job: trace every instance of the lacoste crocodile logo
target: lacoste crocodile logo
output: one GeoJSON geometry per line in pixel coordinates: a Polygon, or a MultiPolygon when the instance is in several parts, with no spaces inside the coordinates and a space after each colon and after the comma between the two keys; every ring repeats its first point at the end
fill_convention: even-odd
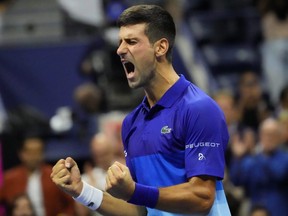
{"type": "Polygon", "coordinates": [[[171,131],[172,129],[167,126],[165,126],[161,128],[161,134],[164,134],[171,133],[171,131]]]}

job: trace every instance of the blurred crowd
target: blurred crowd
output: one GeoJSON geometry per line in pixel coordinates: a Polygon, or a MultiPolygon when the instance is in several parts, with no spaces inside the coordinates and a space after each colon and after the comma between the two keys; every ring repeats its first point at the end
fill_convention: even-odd
{"type": "Polygon", "coordinates": [[[257,74],[251,71],[246,71],[240,76],[237,95],[233,95],[230,91],[221,90],[213,96],[215,100],[223,110],[225,115],[230,135],[230,140],[226,154],[226,177],[224,184],[226,188],[227,198],[231,209],[232,215],[252,215],[251,210],[258,206],[270,213],[256,214],[258,215],[287,215],[288,210],[286,205],[288,197],[288,186],[287,182],[288,178],[288,121],[287,92],[288,86],[284,87],[281,91],[278,102],[274,105],[269,102],[257,74]]]}
{"type": "MultiPolygon", "coordinates": [[[[243,4],[255,7],[259,12],[263,29],[262,37],[261,72],[252,70],[245,70],[241,72],[233,89],[229,88],[219,89],[211,94],[224,112],[230,136],[230,140],[226,154],[226,175],[224,181],[224,185],[229,205],[233,216],[288,216],[288,51],[288,5],[287,0],[237,1],[233,4],[229,1],[206,0],[150,1],[109,0],[105,1],[89,0],[84,1],[72,0],[58,0],[59,4],[63,11],[67,37],[79,34],[95,35],[104,32],[107,40],[111,42],[111,46],[115,48],[115,21],[124,8],[132,4],[143,3],[155,3],[163,6],[170,10],[179,26],[184,22],[187,11],[212,7],[224,8],[225,4],[229,8],[235,8],[243,4]]],[[[89,149],[91,155],[80,162],[83,179],[100,190],[105,190],[105,176],[108,168],[115,160],[125,163],[121,140],[121,124],[127,110],[120,109],[124,106],[118,105],[119,110],[113,109],[121,102],[117,96],[112,97],[111,88],[107,89],[110,81],[116,83],[115,92],[120,88],[126,88],[126,83],[118,80],[108,79],[103,64],[111,65],[111,70],[122,66],[106,63],[107,57],[112,58],[111,52],[115,49],[111,47],[101,53],[91,49],[85,56],[79,68],[79,73],[83,76],[89,77],[90,82],[77,87],[73,93],[75,101],[79,106],[79,111],[68,110],[68,114],[63,110],[51,121],[43,117],[38,111],[31,107],[22,107],[16,110],[6,110],[7,117],[2,128],[0,123],[2,150],[2,155],[6,155],[6,161],[9,165],[0,178],[0,202],[5,209],[0,209],[0,215],[27,216],[56,215],[99,215],[78,204],[61,192],[50,180],[51,161],[45,161],[45,142],[52,137],[56,137],[60,140],[74,133],[89,140],[89,149]]],[[[201,76],[203,71],[191,59],[193,70],[200,74],[190,78],[205,89],[205,77],[201,76]]],[[[138,91],[136,95],[129,96],[136,105],[144,95],[138,91]]],[[[188,47],[186,43],[187,38],[181,36],[182,40],[177,49],[188,47]]],[[[0,121],[5,112],[0,102],[0,121]]],[[[128,88],[123,92],[129,92],[128,88]]]]}

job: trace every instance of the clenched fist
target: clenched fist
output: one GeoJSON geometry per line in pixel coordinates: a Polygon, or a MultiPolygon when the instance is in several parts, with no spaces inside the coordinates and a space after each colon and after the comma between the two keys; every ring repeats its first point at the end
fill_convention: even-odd
{"type": "Polygon", "coordinates": [[[129,200],[134,192],[135,188],[135,183],[132,178],[128,167],[118,162],[116,162],[108,169],[106,179],[106,191],[115,197],[126,201],[129,200]]]}
{"type": "Polygon", "coordinates": [[[54,166],[52,170],[51,176],[50,176],[53,182],[63,191],[71,196],[75,197],[79,196],[82,190],[83,184],[81,180],[81,177],[79,169],[76,162],[70,157],[69,157],[64,160],[65,159],[60,159],[54,166]]]}

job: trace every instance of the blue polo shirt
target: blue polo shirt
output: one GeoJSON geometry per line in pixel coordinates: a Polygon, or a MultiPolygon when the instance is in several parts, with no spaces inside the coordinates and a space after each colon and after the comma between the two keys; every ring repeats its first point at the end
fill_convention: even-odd
{"type": "MultiPolygon", "coordinates": [[[[147,98],[145,97],[142,103],[124,119],[122,129],[122,137],[127,166],[129,167],[132,176],[135,181],[141,184],[158,187],[165,187],[183,183],[193,176],[205,175],[217,177],[215,201],[209,215],[212,216],[230,215],[221,180],[224,176],[224,168],[225,164],[224,153],[229,137],[223,113],[215,102],[205,93],[200,89],[188,81],[181,75],[179,79],[162,97],[151,109],[148,106],[147,98]]],[[[171,215],[179,215],[148,208],[148,215],[166,216],[171,215]]]]}

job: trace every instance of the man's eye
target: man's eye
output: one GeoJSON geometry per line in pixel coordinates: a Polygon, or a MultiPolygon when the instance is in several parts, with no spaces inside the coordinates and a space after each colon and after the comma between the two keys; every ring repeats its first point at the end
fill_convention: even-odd
{"type": "Polygon", "coordinates": [[[137,43],[138,42],[134,40],[130,40],[126,42],[129,43],[127,44],[133,45],[137,43]]]}

